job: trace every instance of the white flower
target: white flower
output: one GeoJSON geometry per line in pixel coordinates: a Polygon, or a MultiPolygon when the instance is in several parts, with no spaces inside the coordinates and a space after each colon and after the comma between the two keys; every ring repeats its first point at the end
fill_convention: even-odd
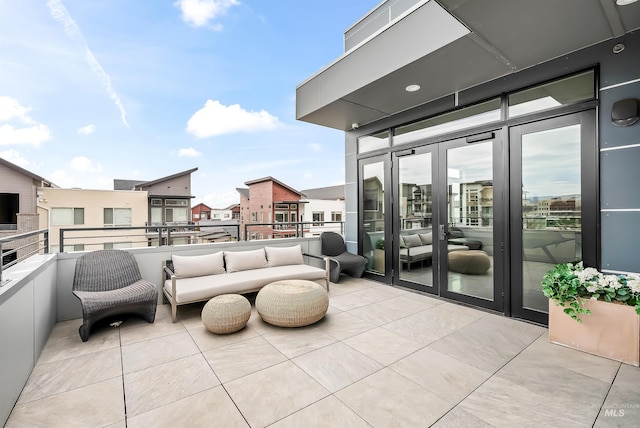
{"type": "Polygon", "coordinates": [[[598,279],[602,276],[598,270],[594,268],[587,268],[585,269],[577,272],[577,276],[581,283],[583,284],[594,279],[598,279]]]}
{"type": "Polygon", "coordinates": [[[586,287],[587,291],[590,293],[594,293],[598,291],[600,287],[596,284],[592,284],[592,285],[586,287]]]}
{"type": "Polygon", "coordinates": [[[627,281],[627,285],[631,290],[634,293],[640,293],[640,279],[633,279],[629,281],[627,281]]]}
{"type": "Polygon", "coordinates": [[[615,275],[604,275],[599,278],[598,283],[602,288],[605,288],[610,287],[616,289],[620,288],[621,286],[617,276],[615,275]]]}

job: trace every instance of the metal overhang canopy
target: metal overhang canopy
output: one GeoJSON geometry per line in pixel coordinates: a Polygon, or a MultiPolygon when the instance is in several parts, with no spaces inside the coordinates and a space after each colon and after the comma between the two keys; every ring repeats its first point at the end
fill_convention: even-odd
{"type": "Polygon", "coordinates": [[[541,63],[621,35],[640,28],[640,2],[625,6],[616,6],[615,0],[537,0],[510,0],[507,8],[503,0],[431,0],[343,56],[298,86],[296,90],[296,113],[297,119],[341,130],[351,130],[354,123],[363,125],[541,63]],[[421,85],[420,91],[411,93],[404,90],[410,84],[421,85]]]}

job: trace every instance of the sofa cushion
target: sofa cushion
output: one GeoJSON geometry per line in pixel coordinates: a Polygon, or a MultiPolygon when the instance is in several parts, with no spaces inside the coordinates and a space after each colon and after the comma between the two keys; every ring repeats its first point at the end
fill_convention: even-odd
{"type": "Polygon", "coordinates": [[[431,245],[433,241],[432,233],[430,231],[429,233],[425,233],[419,234],[420,239],[423,245],[431,245]]]}
{"type": "Polygon", "coordinates": [[[409,248],[423,245],[423,244],[418,234],[413,234],[411,235],[407,235],[403,236],[404,244],[405,247],[409,248]]]}
{"type": "Polygon", "coordinates": [[[186,278],[200,276],[220,274],[225,272],[223,256],[223,252],[220,251],[216,253],[196,256],[184,256],[172,255],[173,269],[177,278],[186,278]]]}
{"type": "Polygon", "coordinates": [[[231,252],[224,251],[224,259],[226,267],[226,271],[229,273],[243,271],[247,270],[264,268],[268,267],[264,249],[263,248],[255,250],[231,252]]]}
{"type": "Polygon", "coordinates": [[[269,267],[304,264],[304,260],[302,254],[302,250],[300,244],[295,246],[287,247],[265,247],[265,252],[269,267]]]}

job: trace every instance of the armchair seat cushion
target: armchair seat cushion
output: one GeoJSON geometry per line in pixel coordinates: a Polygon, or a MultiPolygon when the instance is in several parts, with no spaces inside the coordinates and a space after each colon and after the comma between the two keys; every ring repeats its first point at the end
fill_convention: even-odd
{"type": "Polygon", "coordinates": [[[330,281],[336,283],[339,281],[340,273],[343,272],[354,277],[361,277],[365,269],[367,261],[365,257],[355,254],[347,252],[346,246],[341,235],[334,232],[323,232],[321,235],[321,247],[322,255],[328,257],[330,261],[330,281]]]}

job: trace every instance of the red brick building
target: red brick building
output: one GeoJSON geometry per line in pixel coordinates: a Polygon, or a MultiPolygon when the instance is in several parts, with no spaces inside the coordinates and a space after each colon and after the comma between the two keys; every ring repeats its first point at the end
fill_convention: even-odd
{"type": "Polygon", "coordinates": [[[191,212],[192,220],[195,224],[201,220],[206,220],[211,219],[211,213],[212,209],[203,203],[200,203],[191,208],[191,212]]]}
{"type": "Polygon", "coordinates": [[[265,239],[291,237],[296,236],[296,222],[301,221],[300,199],[304,197],[304,194],[269,176],[262,178],[245,182],[248,187],[235,189],[240,193],[240,215],[241,235],[245,240],[245,225],[248,239],[265,239]],[[266,223],[279,223],[272,225],[260,225],[266,223]]]}

